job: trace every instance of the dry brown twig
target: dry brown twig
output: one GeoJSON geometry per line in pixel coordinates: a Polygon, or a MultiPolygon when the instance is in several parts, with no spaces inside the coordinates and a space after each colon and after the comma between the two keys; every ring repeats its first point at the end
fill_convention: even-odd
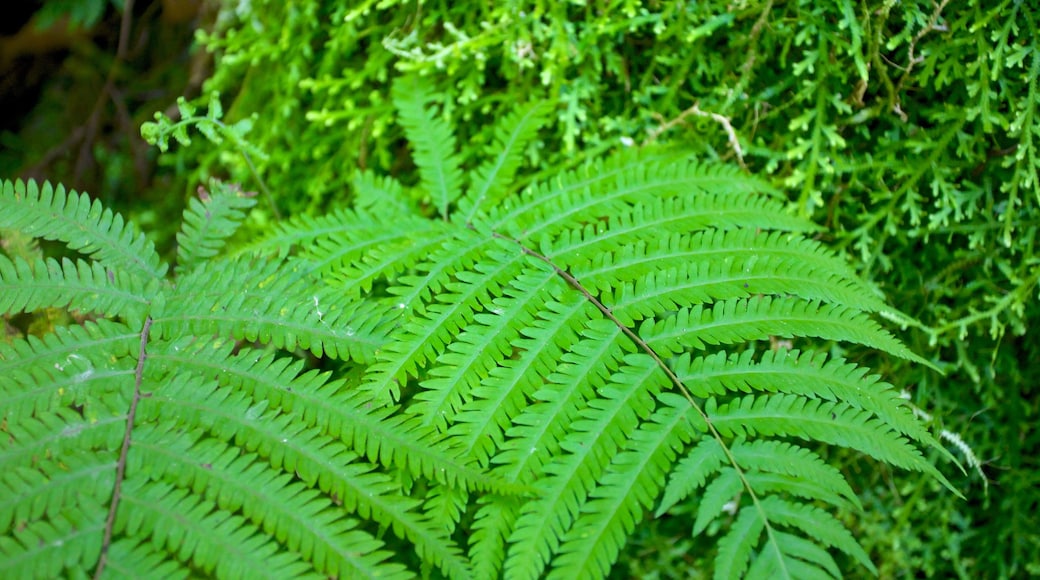
{"type": "Polygon", "coordinates": [[[747,170],[741,146],[736,132],[729,118],[720,114],[706,111],[699,108],[699,103],[695,103],[692,107],[685,110],[676,118],[664,123],[662,116],[654,114],[658,119],[662,121],[662,125],[650,133],[640,146],[645,146],[653,142],[662,134],[678,125],[683,124],[687,117],[694,116],[711,119],[721,125],[727,134],[729,144],[742,168],[747,170]]]}

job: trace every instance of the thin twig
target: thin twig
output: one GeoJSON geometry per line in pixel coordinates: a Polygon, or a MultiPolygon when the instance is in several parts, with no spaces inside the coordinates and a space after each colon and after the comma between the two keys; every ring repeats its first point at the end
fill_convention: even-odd
{"type": "Polygon", "coordinates": [[[141,398],[141,386],[145,361],[147,357],[146,351],[152,319],[148,316],[144,322],[140,335],[139,351],[135,373],[135,380],[134,391],[129,407],[122,445],[116,468],[116,475],[110,507],[104,530],[104,534],[100,556],[94,576],[95,580],[101,578],[107,562],[107,555],[113,535],[114,522],[121,498],[121,487],[124,480],[128,454],[138,404],[141,398]]]}
{"type": "Polygon", "coordinates": [[[908,61],[903,73],[895,87],[896,100],[892,108],[902,121],[906,122],[908,118],[907,114],[902,110],[899,95],[902,90],[905,83],[916,65],[924,61],[924,57],[915,55],[917,45],[920,40],[929,33],[933,31],[944,31],[946,26],[938,27],[938,21],[944,8],[948,5],[949,0],[943,0],[939,3],[933,2],[934,10],[930,17],[928,22],[913,38],[910,42],[908,48],[908,61]]]}
{"type": "Polygon", "coordinates": [[[732,125],[730,119],[720,114],[716,113],[703,111],[699,107],[699,103],[695,103],[693,106],[685,110],[676,118],[666,122],[656,129],[655,128],[641,145],[645,146],[657,139],[660,135],[674,127],[684,122],[687,117],[694,116],[709,118],[720,124],[727,133],[729,144],[737,158],[739,165],[746,170],[748,169],[745,163],[741,146],[735,130],[732,125]]]}
{"type": "Polygon", "coordinates": [[[92,158],[91,147],[98,129],[102,108],[104,104],[112,95],[115,82],[116,72],[125,59],[128,48],[134,0],[125,0],[120,28],[119,42],[116,55],[108,71],[105,83],[100,92],[90,115],[84,125],[84,135],[74,169],[74,179],[78,181],[81,175],[87,170],[88,158],[92,158]]]}

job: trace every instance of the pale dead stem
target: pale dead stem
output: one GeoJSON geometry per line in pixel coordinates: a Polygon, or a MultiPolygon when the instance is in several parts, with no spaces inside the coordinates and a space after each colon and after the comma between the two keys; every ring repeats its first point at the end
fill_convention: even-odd
{"type": "MultiPolygon", "coordinates": [[[[721,125],[727,134],[729,144],[737,158],[739,164],[743,169],[747,170],[740,142],[729,118],[717,113],[703,111],[699,106],[698,102],[691,107],[685,110],[676,118],[666,122],[662,122],[661,126],[651,132],[640,146],[645,146],[653,142],[663,133],[683,123],[690,116],[709,118],[721,125]]],[[[655,113],[656,118],[663,121],[662,117],[655,113]]]]}

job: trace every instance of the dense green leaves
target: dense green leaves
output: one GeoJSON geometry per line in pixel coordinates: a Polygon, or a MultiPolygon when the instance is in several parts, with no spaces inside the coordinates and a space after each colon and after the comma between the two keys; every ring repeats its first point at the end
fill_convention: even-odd
{"type": "MultiPolygon", "coordinates": [[[[211,96],[205,117],[187,100],[178,101],[181,122],[160,116],[142,132],[164,149],[172,138],[187,145],[192,124],[217,146],[228,137],[254,172],[250,151],[288,192],[298,184],[313,196],[349,182],[355,205],[318,217],[301,215],[269,228],[264,238],[224,251],[254,202],[233,188],[218,185],[189,202],[178,243],[176,279],[169,281],[155,251],[116,216],[83,196],[5,183],[5,201],[14,217],[3,225],[81,250],[82,260],[0,258],[4,312],[68,309],[71,324],[42,340],[18,339],[0,351],[0,372],[13,378],[0,453],[1,485],[19,499],[0,508],[8,540],[0,554],[19,573],[29,558],[45,558],[54,576],[95,568],[109,574],[155,565],[168,574],[201,573],[219,576],[408,576],[436,571],[448,577],[604,577],[650,517],[686,522],[718,577],[826,577],[841,573],[834,556],[876,570],[845,524],[862,503],[824,446],[841,448],[948,483],[921,449],[949,457],[892,387],[865,369],[874,359],[842,358],[844,349],[929,364],[874,320],[876,314],[911,322],[816,238],[822,230],[807,219],[834,173],[827,154],[848,147],[834,120],[850,106],[833,98],[831,51],[852,59],[851,78],[864,83],[880,65],[866,55],[877,43],[847,2],[839,8],[849,38],[821,25],[835,14],[810,7],[792,40],[762,32],[771,7],[749,6],[725,17],[674,7],[637,14],[635,6],[617,5],[636,24],[568,32],[540,26],[574,19],[568,8],[552,6],[491,23],[472,37],[447,20],[436,28],[459,37],[449,47],[417,41],[424,15],[381,46],[423,73],[445,65],[456,75],[460,56],[499,43],[520,53],[540,44],[540,78],[553,100],[521,99],[496,107],[475,93],[447,94],[436,74],[404,74],[366,97],[364,129],[383,143],[389,99],[413,151],[414,179],[381,176],[392,147],[376,152],[375,171],[349,172],[313,132],[300,131],[302,158],[332,162],[300,178],[287,152],[263,157],[244,140],[251,116],[225,125],[219,97],[211,96]],[[802,193],[794,212],[771,183],[735,166],[639,149],[568,165],[538,137],[562,135],[562,151],[635,131],[631,123],[583,129],[590,76],[565,83],[570,34],[593,49],[612,36],[648,34],[695,44],[752,17],[761,18],[746,67],[729,67],[709,56],[705,72],[652,51],[646,70],[629,71],[626,56],[606,55],[603,65],[619,77],[669,71],[662,85],[703,74],[736,83],[720,110],[740,113],[746,89],[787,94],[804,108],[788,118],[793,144],[747,148],[758,164],[802,193]],[[757,42],[790,52],[792,77],[814,77],[805,87],[754,84],[757,42]],[[468,114],[489,118],[486,129],[454,126],[468,114]],[[554,159],[533,176],[528,162],[554,159]],[[94,487],[77,483],[96,471],[94,487]],[[28,358],[57,365],[33,368],[28,358]]],[[[308,121],[354,129],[354,95],[328,107],[344,62],[337,59],[319,76],[303,65],[236,101],[237,115],[269,96],[294,139],[292,112],[309,107],[308,121]],[[266,90],[285,81],[291,91],[266,90]]],[[[308,41],[331,14],[336,58],[351,55],[368,13],[303,3],[272,8],[282,32],[308,41]]],[[[258,45],[250,63],[306,63],[319,44],[258,45]]],[[[251,32],[208,39],[234,53],[251,32]]],[[[653,110],[658,92],[634,95],[637,110],[653,110]]],[[[730,133],[727,147],[745,165],[741,136],[730,133]]],[[[731,131],[730,119],[697,111],[731,131]]],[[[534,77],[521,66],[506,81],[534,77]]]]}

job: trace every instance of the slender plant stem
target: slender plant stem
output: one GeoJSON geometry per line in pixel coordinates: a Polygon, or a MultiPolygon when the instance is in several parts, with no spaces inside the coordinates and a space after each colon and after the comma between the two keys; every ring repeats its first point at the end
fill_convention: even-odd
{"type": "Polygon", "coordinates": [[[152,319],[147,317],[140,333],[139,351],[135,373],[135,381],[134,390],[127,416],[126,426],[121,449],[116,468],[116,475],[110,507],[104,530],[104,535],[99,559],[94,576],[95,580],[100,579],[107,563],[107,556],[111,543],[115,519],[121,498],[121,487],[124,480],[127,460],[136,413],[138,404],[141,398],[141,386],[145,361],[147,357],[146,351],[152,319]]]}

